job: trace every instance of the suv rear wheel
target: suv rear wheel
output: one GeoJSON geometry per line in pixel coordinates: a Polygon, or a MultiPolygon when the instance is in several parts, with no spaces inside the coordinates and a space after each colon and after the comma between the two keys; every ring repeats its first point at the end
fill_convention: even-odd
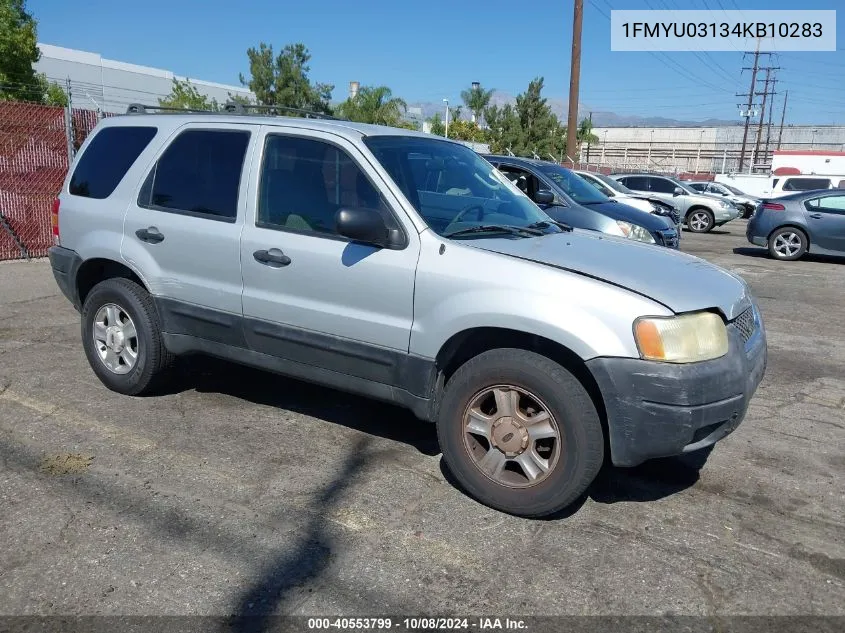
{"type": "Polygon", "coordinates": [[[716,223],[712,212],[707,209],[699,208],[691,211],[687,218],[687,225],[690,231],[698,233],[705,233],[710,231],[716,223]]]}
{"type": "Polygon", "coordinates": [[[516,515],[535,517],[551,514],[568,506],[586,491],[602,465],[604,448],[603,433],[596,409],[582,384],[565,368],[543,356],[520,349],[499,349],[482,353],[459,368],[446,385],[437,424],[439,441],[447,466],[467,492],[486,505],[516,515]]]}
{"type": "Polygon", "coordinates": [[[91,289],[84,301],[81,322],[83,346],[90,365],[101,382],[111,390],[128,395],[142,395],[153,390],[173,361],[173,357],[165,348],[162,340],[158,315],[151,297],[143,288],[133,281],[122,278],[112,278],[99,283],[91,289]]]}

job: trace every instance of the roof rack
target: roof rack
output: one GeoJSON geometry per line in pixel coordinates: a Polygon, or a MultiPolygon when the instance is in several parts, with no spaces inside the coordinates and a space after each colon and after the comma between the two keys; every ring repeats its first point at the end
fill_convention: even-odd
{"type": "Polygon", "coordinates": [[[227,102],[221,111],[202,109],[193,109],[168,106],[155,106],[133,103],[128,106],[126,114],[170,113],[211,114],[235,114],[239,115],[256,114],[271,116],[293,115],[308,118],[339,120],[333,116],[321,112],[284,106],[262,105],[243,104],[238,102],[227,102]]]}

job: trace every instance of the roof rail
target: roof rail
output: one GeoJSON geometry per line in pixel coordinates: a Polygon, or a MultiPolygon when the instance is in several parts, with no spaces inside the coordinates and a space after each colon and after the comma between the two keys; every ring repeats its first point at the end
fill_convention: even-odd
{"type": "Polygon", "coordinates": [[[254,113],[272,116],[294,115],[306,118],[314,118],[336,120],[338,118],[321,112],[284,106],[262,105],[243,104],[238,102],[227,102],[221,111],[205,109],[193,109],[168,106],[153,106],[137,103],[133,103],[128,106],[126,113],[131,114],[166,113],[231,114],[245,115],[254,113]]]}
{"type": "Polygon", "coordinates": [[[224,110],[229,113],[240,114],[249,114],[253,112],[262,114],[277,115],[292,114],[308,118],[315,118],[337,120],[336,117],[317,111],[284,106],[244,104],[239,102],[227,102],[224,107],[224,110]]]}

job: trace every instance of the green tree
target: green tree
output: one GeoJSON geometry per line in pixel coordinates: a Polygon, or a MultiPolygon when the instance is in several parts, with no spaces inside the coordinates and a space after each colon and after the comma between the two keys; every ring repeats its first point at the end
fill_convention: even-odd
{"type": "Polygon", "coordinates": [[[577,141],[579,144],[594,144],[599,142],[599,138],[592,132],[593,128],[592,122],[589,118],[585,118],[580,121],[576,134],[577,141]]]}
{"type": "Polygon", "coordinates": [[[185,109],[218,111],[220,108],[218,103],[214,98],[210,99],[205,95],[199,92],[195,86],[187,79],[183,81],[173,78],[171,92],[166,98],[158,100],[160,106],[165,107],[185,109]]]}
{"type": "Polygon", "coordinates": [[[40,52],[37,46],[37,23],[31,14],[26,11],[25,0],[0,0],[0,100],[28,101],[62,106],[67,104],[67,96],[57,84],[48,82],[47,77],[35,71],[33,66],[40,58],[40,52]]]}
{"type": "Polygon", "coordinates": [[[494,89],[486,90],[480,85],[474,86],[468,90],[461,91],[461,97],[465,105],[473,113],[473,121],[480,125],[484,111],[488,107],[494,91],[494,89]]]}
{"type": "Polygon", "coordinates": [[[330,113],[329,103],[334,85],[320,83],[312,84],[308,76],[311,56],[305,44],[299,43],[286,45],[278,56],[274,56],[273,47],[261,42],[258,48],[251,48],[247,51],[250,67],[250,79],[246,80],[242,73],[239,80],[254,93],[259,105],[281,106],[330,113]]]}
{"type": "Polygon", "coordinates": [[[515,105],[508,104],[501,108],[494,106],[484,109],[484,115],[489,127],[489,141],[494,151],[505,151],[509,149],[516,155],[530,156],[535,152],[545,159],[550,155],[559,156],[565,145],[565,129],[542,95],[543,77],[538,77],[531,81],[526,92],[517,96],[515,105]]]}
{"type": "Polygon", "coordinates": [[[487,139],[484,131],[479,128],[476,123],[466,120],[456,120],[449,123],[448,134],[450,139],[478,142],[483,142],[487,139]]]}
{"type": "Polygon", "coordinates": [[[461,119],[462,110],[462,106],[458,105],[459,106],[449,107],[449,121],[451,126],[452,121],[457,121],[461,119]]]}
{"type": "Polygon", "coordinates": [[[444,136],[445,134],[445,127],[439,113],[436,113],[426,120],[431,126],[430,133],[435,135],[444,136]]]}
{"type": "Polygon", "coordinates": [[[350,98],[336,107],[336,114],[341,117],[352,121],[398,127],[402,119],[402,115],[407,111],[407,104],[403,99],[393,96],[390,88],[383,86],[363,86],[358,91],[354,98],[350,98]]]}

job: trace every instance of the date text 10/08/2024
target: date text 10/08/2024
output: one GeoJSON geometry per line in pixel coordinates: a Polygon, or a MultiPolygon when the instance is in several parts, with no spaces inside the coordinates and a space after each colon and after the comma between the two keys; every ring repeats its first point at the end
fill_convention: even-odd
{"type": "Polygon", "coordinates": [[[308,618],[308,630],[329,630],[333,629],[348,630],[396,630],[400,631],[431,630],[526,630],[527,626],[524,620],[518,619],[491,617],[465,618],[450,618],[416,617],[394,619],[381,617],[367,618],[357,617],[353,618],[308,618]]]}

